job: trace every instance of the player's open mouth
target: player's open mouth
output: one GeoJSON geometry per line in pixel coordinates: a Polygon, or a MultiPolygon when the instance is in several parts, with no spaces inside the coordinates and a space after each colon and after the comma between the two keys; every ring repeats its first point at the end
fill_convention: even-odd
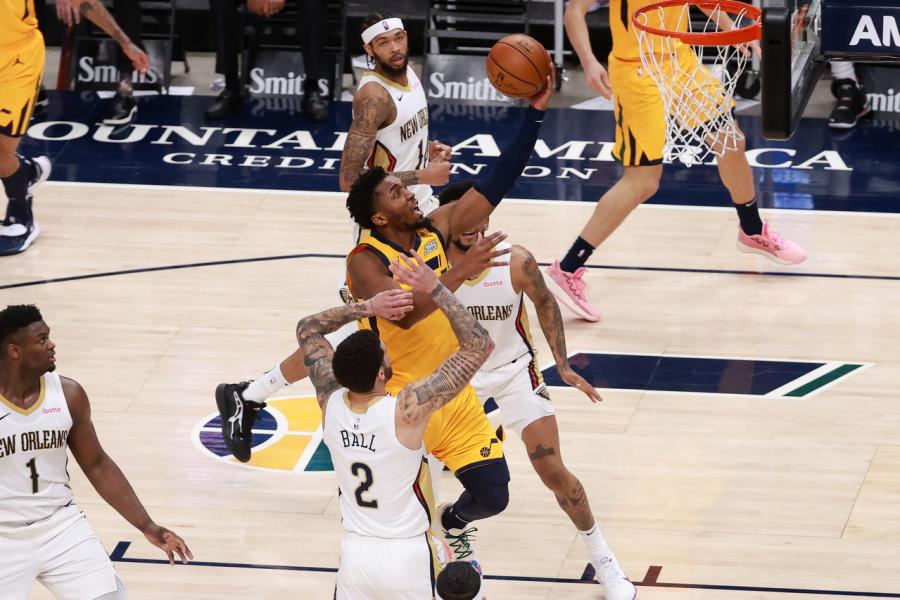
{"type": "Polygon", "coordinates": [[[402,66],[405,60],[405,57],[402,55],[391,59],[390,64],[394,66],[402,66]]]}

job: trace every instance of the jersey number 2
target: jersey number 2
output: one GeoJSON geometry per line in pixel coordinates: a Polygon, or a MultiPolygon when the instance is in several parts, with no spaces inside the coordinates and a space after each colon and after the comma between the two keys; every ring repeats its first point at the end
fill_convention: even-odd
{"type": "Polygon", "coordinates": [[[38,492],[38,482],[39,476],[36,469],[36,460],[37,459],[33,458],[25,464],[30,468],[30,477],[32,481],[32,493],[35,494],[38,492]]]}
{"type": "Polygon", "coordinates": [[[365,508],[378,508],[378,504],[377,500],[367,500],[363,499],[363,494],[366,493],[373,483],[373,475],[369,466],[363,463],[358,462],[351,465],[351,471],[354,476],[362,478],[359,486],[355,491],[355,496],[358,506],[365,508]],[[360,474],[361,470],[362,476],[360,474]]]}

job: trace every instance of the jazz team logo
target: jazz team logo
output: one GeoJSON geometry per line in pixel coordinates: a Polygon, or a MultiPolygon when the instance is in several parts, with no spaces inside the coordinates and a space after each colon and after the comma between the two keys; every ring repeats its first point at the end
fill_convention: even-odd
{"type": "MultiPolygon", "coordinates": [[[[267,470],[297,472],[334,471],[330,455],[322,440],[321,412],[315,397],[292,397],[269,400],[253,427],[253,454],[246,466],[267,470]]],[[[214,458],[234,464],[241,464],[231,456],[221,437],[220,419],[217,413],[204,419],[195,426],[192,436],[195,445],[204,453],[214,458]]]]}

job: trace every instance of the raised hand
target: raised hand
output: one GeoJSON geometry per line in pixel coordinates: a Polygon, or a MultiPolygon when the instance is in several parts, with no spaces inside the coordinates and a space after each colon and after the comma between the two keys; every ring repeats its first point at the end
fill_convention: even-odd
{"type": "Polygon", "coordinates": [[[442,186],[447,184],[449,180],[452,165],[448,160],[440,161],[430,162],[426,168],[421,172],[419,179],[420,183],[436,186],[442,186]]]}
{"type": "Polygon", "coordinates": [[[558,372],[561,379],[568,385],[582,392],[593,402],[600,402],[603,400],[594,387],[589,384],[586,380],[569,367],[567,366],[563,368],[558,368],[558,372]]]}
{"type": "Polygon", "coordinates": [[[407,285],[416,290],[427,293],[431,293],[440,283],[437,276],[431,268],[427,266],[421,258],[412,251],[410,256],[400,256],[392,262],[389,268],[395,279],[398,283],[407,285]]]}
{"type": "Polygon", "coordinates": [[[509,260],[497,260],[501,257],[510,254],[511,248],[495,250],[495,246],[507,239],[507,234],[498,231],[486,236],[481,236],[475,244],[467,251],[463,260],[453,266],[454,270],[459,268],[467,280],[478,276],[486,270],[496,266],[504,266],[509,264],[509,260]]]}
{"type": "Polygon", "coordinates": [[[452,149],[451,147],[436,140],[431,140],[428,147],[429,155],[429,162],[445,162],[450,160],[452,153],[452,149]]]}
{"type": "Polygon", "coordinates": [[[174,556],[176,554],[180,557],[182,564],[187,564],[188,560],[194,559],[192,553],[182,538],[173,532],[154,523],[143,532],[148,541],[165,552],[171,565],[175,565],[174,556]]]}
{"type": "Polygon", "coordinates": [[[543,111],[546,110],[555,87],[556,77],[557,76],[556,69],[548,51],[547,58],[550,69],[550,73],[547,78],[544,87],[536,94],[527,99],[529,103],[533,108],[543,111]]]}
{"type": "Polygon", "coordinates": [[[391,289],[379,293],[366,302],[370,304],[372,314],[376,316],[392,321],[397,321],[401,319],[413,309],[413,297],[412,293],[401,289],[391,289]]]}

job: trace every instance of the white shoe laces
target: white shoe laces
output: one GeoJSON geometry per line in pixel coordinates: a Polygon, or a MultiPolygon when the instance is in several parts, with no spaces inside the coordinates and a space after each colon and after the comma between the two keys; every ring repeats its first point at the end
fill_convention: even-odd
{"type": "Polygon", "coordinates": [[[237,392],[233,392],[233,394],[236,405],[235,413],[228,419],[231,426],[231,435],[234,436],[236,428],[239,435],[242,432],[242,421],[244,409],[243,402],[240,398],[237,392]]]}

